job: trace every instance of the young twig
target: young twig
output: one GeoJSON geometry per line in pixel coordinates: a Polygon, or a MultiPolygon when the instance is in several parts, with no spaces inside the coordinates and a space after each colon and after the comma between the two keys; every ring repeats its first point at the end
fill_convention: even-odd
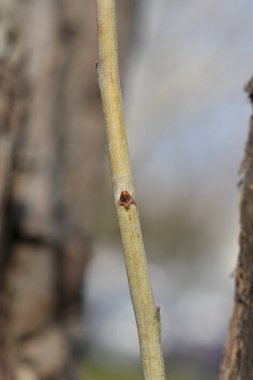
{"type": "Polygon", "coordinates": [[[124,126],[118,64],[117,43],[115,9],[115,0],[97,0],[98,43],[99,47],[99,62],[97,66],[97,71],[105,118],[110,162],[115,201],[126,265],[131,296],[135,314],[139,338],[144,376],[146,380],[165,380],[165,371],[160,338],[160,307],[155,306],[150,281],[148,274],[146,261],[138,213],[136,204],[126,136],[124,126]]]}

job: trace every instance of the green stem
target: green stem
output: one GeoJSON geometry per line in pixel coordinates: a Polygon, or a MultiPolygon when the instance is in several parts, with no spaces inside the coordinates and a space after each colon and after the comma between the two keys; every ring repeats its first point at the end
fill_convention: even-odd
{"type": "Polygon", "coordinates": [[[99,47],[99,63],[97,69],[100,89],[106,123],[108,146],[115,202],[123,247],[130,291],[137,325],[144,376],[146,380],[160,380],[165,379],[165,371],[160,338],[160,309],[155,306],[148,272],[138,212],[135,200],[135,194],[129,157],[127,140],[124,125],[118,63],[115,6],[115,0],[97,0],[98,43],[99,47]]]}

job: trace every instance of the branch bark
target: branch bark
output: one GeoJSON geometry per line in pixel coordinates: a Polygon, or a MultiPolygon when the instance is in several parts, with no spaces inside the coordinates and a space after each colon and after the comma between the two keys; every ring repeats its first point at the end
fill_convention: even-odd
{"type": "MultiPolygon", "coordinates": [[[[245,156],[241,168],[244,173],[244,179],[242,187],[242,195],[240,213],[241,217],[240,246],[240,251],[236,271],[236,279],[235,302],[229,329],[227,341],[224,352],[220,378],[222,380],[249,380],[253,379],[253,258],[252,254],[253,250],[253,178],[253,117],[251,115],[249,135],[245,151],[245,156]]],[[[252,105],[253,105],[253,77],[249,82],[245,89],[248,94],[252,105]]]]}
{"type": "Polygon", "coordinates": [[[97,0],[98,43],[99,47],[99,63],[97,67],[98,77],[106,123],[107,138],[115,202],[123,247],[130,291],[137,324],[144,377],[150,380],[165,379],[165,371],[160,338],[160,309],[155,306],[148,272],[137,207],[135,200],[135,194],[129,157],[127,140],[124,125],[118,65],[117,42],[115,10],[115,0],[97,0]]]}

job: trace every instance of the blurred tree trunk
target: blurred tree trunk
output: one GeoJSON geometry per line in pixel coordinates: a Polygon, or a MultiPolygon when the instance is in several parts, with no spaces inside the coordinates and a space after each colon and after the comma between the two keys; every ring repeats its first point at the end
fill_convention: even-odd
{"type": "MultiPolygon", "coordinates": [[[[244,174],[244,178],[242,186],[242,195],[240,213],[241,226],[240,237],[240,251],[236,271],[236,280],[235,301],[226,344],[221,371],[221,380],[249,380],[253,379],[253,116],[251,116],[248,140],[245,151],[245,156],[241,168],[244,174]]],[[[246,87],[247,92],[252,105],[253,105],[253,77],[246,87]]]]}
{"type": "MultiPolygon", "coordinates": [[[[96,217],[103,174],[104,134],[103,122],[95,69],[97,55],[95,2],[91,0],[27,0],[8,0],[0,2],[0,249],[0,380],[74,379],[75,375],[72,364],[73,350],[77,352],[80,347],[82,328],[80,320],[83,273],[86,267],[91,251],[90,242],[95,230],[96,217]]],[[[125,52],[128,45],[135,1],[125,0],[118,2],[121,46],[125,52]]]]}

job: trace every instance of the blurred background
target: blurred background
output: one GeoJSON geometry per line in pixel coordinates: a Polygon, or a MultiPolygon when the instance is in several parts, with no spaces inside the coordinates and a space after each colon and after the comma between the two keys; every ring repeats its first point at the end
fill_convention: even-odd
{"type": "MultiPolygon", "coordinates": [[[[63,380],[142,379],[138,341],[114,207],[101,106],[95,71],[97,56],[95,1],[90,0],[0,0],[0,243],[1,247],[0,318],[0,374],[4,380],[63,380]]],[[[252,74],[253,3],[249,0],[233,2],[228,0],[184,1],[116,0],[117,9],[121,75],[126,127],[146,250],[156,303],[161,305],[162,339],[169,380],[212,380],[218,378],[219,367],[233,302],[234,281],[233,277],[238,249],[240,182],[239,168],[243,155],[251,109],[243,89],[252,74]]]]}

